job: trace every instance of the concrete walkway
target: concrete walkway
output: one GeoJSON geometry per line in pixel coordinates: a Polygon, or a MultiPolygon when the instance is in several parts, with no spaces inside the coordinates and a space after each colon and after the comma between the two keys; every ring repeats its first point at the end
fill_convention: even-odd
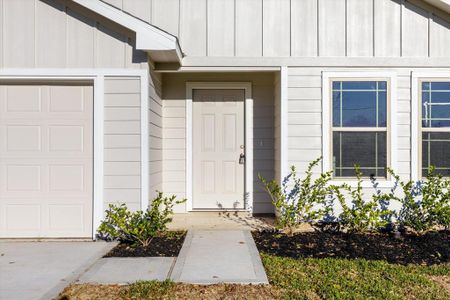
{"type": "Polygon", "coordinates": [[[83,273],[97,260],[109,251],[117,243],[93,242],[75,242],[77,241],[63,242],[58,241],[52,242],[32,242],[0,241],[0,299],[27,299],[31,300],[38,299],[53,299],[69,284],[76,279],[83,273]]]}
{"type": "Polygon", "coordinates": [[[190,230],[187,235],[170,277],[174,281],[179,282],[201,284],[228,283],[267,284],[268,280],[261,262],[260,256],[249,230],[190,230]]]}

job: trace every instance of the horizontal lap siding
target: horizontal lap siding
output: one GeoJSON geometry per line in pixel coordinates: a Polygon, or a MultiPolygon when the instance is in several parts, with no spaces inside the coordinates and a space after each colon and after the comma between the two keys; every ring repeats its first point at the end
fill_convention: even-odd
{"type": "MultiPolygon", "coordinates": [[[[181,197],[186,197],[186,178],[185,174],[186,154],[186,134],[185,117],[186,81],[199,82],[209,81],[213,82],[240,81],[251,81],[254,103],[254,175],[253,189],[254,193],[254,213],[268,213],[273,212],[269,197],[262,189],[257,176],[261,174],[269,179],[274,178],[274,88],[274,78],[272,74],[266,73],[248,73],[244,74],[232,73],[223,74],[213,73],[209,74],[192,73],[188,74],[163,74],[163,81],[163,187],[166,194],[175,194],[181,197]]],[[[185,212],[185,204],[176,207],[176,212],[185,212]]]]}
{"type": "Polygon", "coordinates": [[[257,56],[280,57],[313,57],[318,56],[347,57],[430,57],[447,56],[450,43],[449,15],[421,1],[376,0],[180,0],[106,0],[112,4],[157,26],[179,37],[182,49],[189,56],[228,56],[253,57],[257,56]]]}
{"type": "Polygon", "coordinates": [[[104,196],[106,204],[113,203],[126,203],[129,208],[134,209],[140,209],[141,169],[141,145],[140,122],[140,78],[134,77],[105,77],[105,107],[104,116],[105,120],[104,139],[105,146],[104,155],[105,172],[104,177],[104,196]]]}
{"type": "Polygon", "coordinates": [[[162,130],[163,122],[162,93],[162,77],[160,74],[154,73],[151,69],[149,79],[149,143],[150,147],[149,156],[149,185],[150,199],[153,199],[156,195],[157,191],[163,191],[163,134],[162,130]]]}
{"type": "MultiPolygon", "coordinates": [[[[308,165],[312,160],[321,156],[322,152],[322,72],[326,69],[314,68],[289,68],[288,92],[288,120],[289,124],[288,129],[289,165],[295,165],[301,174],[306,170],[308,165]]],[[[410,178],[411,160],[410,154],[411,146],[411,74],[412,69],[394,69],[397,73],[397,91],[393,91],[397,96],[397,111],[393,119],[398,125],[396,140],[398,149],[397,157],[398,157],[396,172],[404,179],[410,178]]],[[[320,167],[314,171],[315,175],[322,171],[320,167]]],[[[338,71],[327,67],[326,71],[338,71]]]]}

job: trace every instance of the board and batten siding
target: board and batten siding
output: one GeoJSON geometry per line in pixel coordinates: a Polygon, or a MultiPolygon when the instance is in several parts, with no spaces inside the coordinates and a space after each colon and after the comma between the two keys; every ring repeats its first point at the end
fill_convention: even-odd
{"type": "MultiPolygon", "coordinates": [[[[251,82],[254,102],[253,119],[254,124],[253,133],[254,161],[254,177],[253,188],[254,192],[253,213],[272,213],[273,209],[268,196],[263,190],[258,178],[258,173],[269,179],[274,179],[274,77],[272,73],[195,73],[182,73],[178,74],[166,73],[163,78],[163,189],[166,194],[174,194],[181,198],[186,197],[186,118],[186,82],[251,82]]],[[[176,207],[176,212],[185,212],[187,207],[183,204],[176,207]]]]}
{"type": "MultiPolygon", "coordinates": [[[[0,0],[0,68],[81,68],[85,69],[102,68],[116,68],[120,74],[120,69],[148,69],[147,54],[133,49],[134,33],[89,11],[75,5],[69,1],[22,0],[18,1],[0,0]]],[[[140,122],[141,93],[140,77],[105,77],[104,112],[104,203],[124,202],[132,209],[140,209],[141,195],[141,168],[140,155],[141,151],[140,122]]],[[[156,134],[161,140],[161,129],[153,130],[152,124],[161,124],[160,80],[155,76],[150,76],[149,97],[151,132],[156,134]],[[153,104],[159,102],[159,108],[153,104]]],[[[154,189],[161,187],[161,163],[153,163],[150,167],[150,180],[154,179],[154,189]]],[[[153,147],[157,147],[161,152],[161,141],[150,138],[153,147]]]]}
{"type": "Polygon", "coordinates": [[[446,56],[450,43],[450,15],[419,1],[397,0],[170,0],[105,0],[111,4],[132,14],[179,37],[182,49],[189,56],[252,57],[256,56],[279,57],[345,57],[437,57],[446,56]]]}
{"type": "Polygon", "coordinates": [[[134,33],[90,12],[67,1],[57,0],[53,1],[39,0],[22,0],[18,1],[0,0],[0,67],[7,68],[147,68],[147,58],[146,53],[133,49],[134,39],[134,33]]]}

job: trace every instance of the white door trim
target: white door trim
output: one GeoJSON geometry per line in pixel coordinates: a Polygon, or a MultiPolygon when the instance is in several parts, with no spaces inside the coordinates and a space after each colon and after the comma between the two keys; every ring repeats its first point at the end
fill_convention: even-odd
{"type": "Polygon", "coordinates": [[[141,86],[141,204],[141,209],[146,209],[149,201],[149,184],[148,180],[149,176],[149,148],[148,125],[148,70],[108,69],[2,69],[0,72],[0,79],[7,80],[34,80],[57,81],[92,81],[94,89],[94,112],[93,121],[94,129],[93,136],[94,140],[93,151],[93,219],[92,238],[96,239],[96,231],[102,220],[104,211],[104,103],[104,80],[105,76],[135,76],[140,78],[141,86]]]}
{"type": "Polygon", "coordinates": [[[193,211],[193,175],[192,160],[193,162],[192,141],[193,140],[192,131],[193,126],[192,119],[193,109],[192,111],[193,91],[195,89],[240,89],[245,91],[245,130],[245,153],[246,157],[245,172],[245,182],[244,186],[246,198],[244,202],[244,209],[251,212],[253,209],[253,109],[252,86],[251,82],[188,82],[186,85],[186,189],[187,211],[193,211]]]}

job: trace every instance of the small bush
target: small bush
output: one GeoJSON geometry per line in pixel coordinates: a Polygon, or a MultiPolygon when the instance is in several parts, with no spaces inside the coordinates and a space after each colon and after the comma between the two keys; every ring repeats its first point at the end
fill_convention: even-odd
{"type": "Polygon", "coordinates": [[[342,208],[342,211],[337,218],[340,222],[341,228],[351,232],[360,232],[378,229],[386,226],[388,223],[386,216],[391,215],[392,211],[388,210],[386,206],[386,201],[390,201],[384,195],[379,193],[373,194],[370,200],[364,200],[364,196],[362,184],[362,173],[359,166],[355,164],[355,173],[357,180],[357,186],[354,188],[345,183],[340,186],[334,188],[335,194],[342,208]],[[351,203],[350,207],[347,203],[346,198],[351,198],[351,203]]]}
{"type": "Polygon", "coordinates": [[[164,197],[162,193],[158,191],[158,196],[152,201],[148,209],[144,211],[139,210],[134,212],[129,211],[125,204],[119,205],[110,204],[106,212],[106,216],[99,227],[98,232],[100,238],[130,243],[136,246],[140,246],[147,247],[153,238],[158,235],[167,230],[167,225],[172,219],[173,209],[174,205],[184,202],[186,200],[176,200],[176,196],[164,197]]]}
{"type": "Polygon", "coordinates": [[[396,219],[397,225],[401,230],[408,229],[418,232],[423,232],[438,226],[449,229],[450,225],[450,180],[445,178],[440,174],[435,174],[435,169],[432,165],[428,171],[427,177],[423,180],[415,182],[410,180],[405,182],[401,180],[399,176],[392,170],[388,170],[391,175],[396,181],[395,187],[401,187],[401,196],[394,195],[391,197],[401,203],[401,208],[396,215],[396,219]]]}
{"type": "Polygon", "coordinates": [[[279,214],[277,221],[277,225],[287,231],[291,232],[298,225],[302,223],[308,223],[313,224],[319,221],[332,210],[328,203],[332,189],[327,185],[331,179],[332,172],[323,173],[313,181],[313,174],[312,170],[320,163],[321,157],[310,163],[305,173],[305,179],[298,178],[296,170],[292,165],[290,174],[286,176],[281,184],[274,180],[268,181],[259,174],[259,178],[271,198],[272,202],[279,214]]]}

